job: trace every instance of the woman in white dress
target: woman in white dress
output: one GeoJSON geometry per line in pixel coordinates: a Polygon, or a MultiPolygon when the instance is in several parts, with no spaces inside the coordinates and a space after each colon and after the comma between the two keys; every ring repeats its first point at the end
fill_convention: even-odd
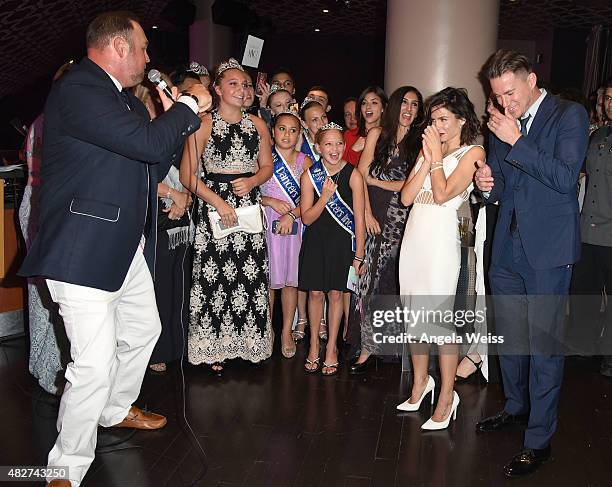
{"type": "MultiPolygon", "coordinates": [[[[449,87],[431,96],[426,102],[425,122],[429,124],[424,131],[422,151],[401,192],[401,200],[404,205],[413,205],[406,227],[400,251],[399,268],[400,294],[406,297],[408,309],[441,312],[428,314],[429,320],[417,319],[407,324],[407,332],[416,338],[410,346],[414,377],[410,398],[397,407],[404,411],[417,411],[422,400],[430,392],[433,405],[435,381],[428,373],[430,343],[454,337],[453,308],[460,267],[460,244],[457,211],[473,189],[472,182],[478,160],[484,160],[485,152],[481,146],[470,145],[478,135],[479,122],[466,90],[449,87]],[[434,339],[425,340],[423,334],[434,339]]],[[[438,347],[442,385],[433,417],[422,425],[422,429],[443,429],[448,426],[451,415],[455,417],[459,398],[453,388],[458,361],[458,344],[446,342],[438,347]]]]}

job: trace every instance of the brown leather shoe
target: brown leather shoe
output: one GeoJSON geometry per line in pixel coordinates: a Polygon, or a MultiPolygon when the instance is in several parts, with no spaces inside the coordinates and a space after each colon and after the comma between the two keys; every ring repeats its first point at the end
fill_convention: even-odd
{"type": "Polygon", "coordinates": [[[45,485],[48,487],[71,487],[71,482],[68,480],[60,479],[56,479],[49,482],[45,485]]]}
{"type": "Polygon", "coordinates": [[[128,414],[123,421],[113,426],[113,427],[124,428],[130,428],[148,430],[152,430],[159,429],[165,426],[167,422],[166,418],[164,416],[157,414],[143,411],[135,406],[131,406],[128,414]]]}

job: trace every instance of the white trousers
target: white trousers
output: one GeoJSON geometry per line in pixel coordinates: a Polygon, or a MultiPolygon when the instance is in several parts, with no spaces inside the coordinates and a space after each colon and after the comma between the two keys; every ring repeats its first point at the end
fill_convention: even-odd
{"type": "Polygon", "coordinates": [[[48,467],[68,467],[72,487],[79,485],[94,459],[98,425],[109,427],[122,421],[138,396],[150,357],[161,331],[161,325],[156,303],[152,278],[139,246],[121,288],[114,292],[110,292],[48,279],[47,284],[53,299],[58,305],[70,343],[72,362],[68,364],[65,375],[67,382],[61,400],[57,424],[59,435],[48,457],[48,467]]]}

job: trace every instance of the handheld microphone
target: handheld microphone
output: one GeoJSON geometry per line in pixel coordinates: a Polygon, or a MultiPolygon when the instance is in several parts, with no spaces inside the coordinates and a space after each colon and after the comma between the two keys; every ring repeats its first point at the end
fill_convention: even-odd
{"type": "Polygon", "coordinates": [[[155,69],[151,69],[148,73],[148,80],[158,86],[165,93],[167,97],[173,101],[175,101],[170,90],[169,91],[167,83],[163,80],[159,71],[155,69]]]}

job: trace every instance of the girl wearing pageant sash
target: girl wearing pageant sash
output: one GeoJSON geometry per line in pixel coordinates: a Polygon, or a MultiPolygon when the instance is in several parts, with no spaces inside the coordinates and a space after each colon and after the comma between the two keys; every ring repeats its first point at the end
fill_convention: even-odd
{"type": "Polygon", "coordinates": [[[316,150],[322,156],[301,177],[301,196],[300,205],[303,224],[308,225],[304,234],[299,263],[299,288],[309,291],[308,307],[310,324],[310,347],[305,366],[306,373],[315,373],[320,369],[319,344],[319,323],[326,294],[329,301],[329,333],[322,373],[327,376],[334,375],[338,372],[338,356],[337,341],[343,310],[343,292],[347,291],[347,279],[349,275],[349,268],[353,267],[355,274],[363,272],[365,234],[363,177],[353,166],[342,159],[344,148],[342,128],[334,122],[321,127],[315,137],[316,150]]]}
{"type": "Polygon", "coordinates": [[[281,338],[281,352],[284,357],[291,358],[295,355],[296,347],[291,329],[296,309],[298,306],[298,323],[306,324],[306,299],[298,304],[298,265],[303,229],[299,204],[300,196],[300,178],[303,172],[311,166],[312,162],[305,154],[296,149],[301,127],[300,121],[297,115],[291,112],[281,112],[274,117],[272,122],[274,139],[273,154],[273,177],[261,186],[262,202],[268,223],[266,238],[270,270],[270,311],[272,316],[276,288],[281,290],[281,296],[283,323],[281,338]]]}
{"type": "Polygon", "coordinates": [[[261,202],[260,186],[272,176],[271,143],[268,128],[262,120],[243,111],[242,106],[247,87],[247,79],[242,68],[235,59],[220,64],[212,89],[215,109],[203,117],[200,129],[186,141],[180,172],[181,182],[201,200],[197,210],[194,249],[193,279],[190,297],[190,319],[188,335],[188,361],[193,364],[209,363],[214,373],[219,374],[223,371],[223,362],[229,359],[238,358],[257,363],[271,356],[273,339],[269,309],[268,262],[264,232],[252,233],[237,231],[219,239],[214,238],[208,216],[209,210],[218,212],[224,228],[234,227],[239,222],[234,208],[255,206],[261,202]]]}
{"type": "Polygon", "coordinates": [[[315,147],[315,137],[320,128],[328,123],[327,115],[320,102],[305,97],[300,109],[300,116],[303,122],[304,127],[303,134],[303,140],[301,148],[301,152],[305,153],[314,162],[318,161],[320,157],[315,147]]]}
{"type": "MultiPolygon", "coordinates": [[[[319,101],[306,97],[303,101],[300,107],[300,116],[303,126],[301,148],[300,150],[310,158],[313,163],[319,160],[320,157],[315,147],[315,137],[320,127],[328,123],[327,113],[319,101]]],[[[328,334],[326,317],[327,305],[325,303],[323,312],[319,324],[319,338],[326,341],[328,334]]],[[[298,322],[294,335],[294,340],[299,341],[305,337],[305,323],[303,320],[298,322]]],[[[300,303],[307,301],[307,293],[300,289],[298,298],[300,303]]]]}

